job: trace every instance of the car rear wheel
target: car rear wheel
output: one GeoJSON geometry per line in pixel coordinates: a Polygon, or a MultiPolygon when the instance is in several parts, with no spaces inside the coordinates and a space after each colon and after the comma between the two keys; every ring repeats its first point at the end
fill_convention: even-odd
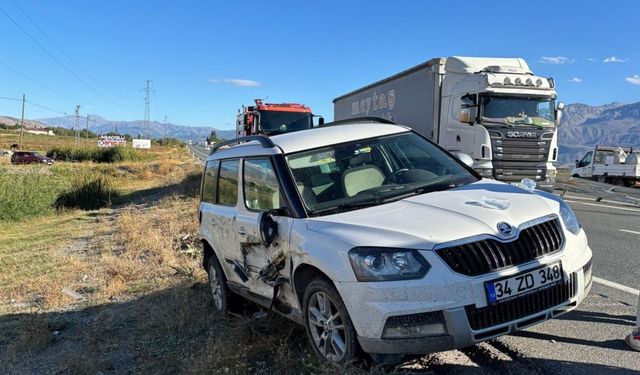
{"type": "Polygon", "coordinates": [[[228,289],[226,278],[216,257],[214,255],[209,258],[207,272],[208,272],[209,284],[212,297],[213,305],[217,313],[222,314],[226,314],[229,310],[233,299],[232,292],[228,289]]]}
{"type": "Polygon", "coordinates": [[[320,358],[334,363],[343,364],[352,361],[356,356],[358,347],[356,337],[356,333],[346,308],[335,287],[325,279],[316,279],[309,284],[305,291],[303,308],[305,320],[305,327],[314,351],[320,358]]]}

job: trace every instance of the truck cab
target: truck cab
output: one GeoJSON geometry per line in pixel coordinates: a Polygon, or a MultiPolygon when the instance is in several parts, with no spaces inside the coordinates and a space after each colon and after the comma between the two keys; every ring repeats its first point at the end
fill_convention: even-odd
{"type": "Polygon", "coordinates": [[[442,93],[439,134],[439,143],[449,150],[467,153],[474,159],[474,167],[481,175],[507,182],[516,182],[524,178],[535,180],[541,188],[552,189],[556,172],[554,164],[557,160],[558,152],[556,127],[559,123],[563,104],[555,105],[556,96],[554,80],[535,76],[522,58],[493,58],[449,57],[443,67],[442,93]]]}
{"type": "Polygon", "coordinates": [[[586,153],[580,160],[576,160],[575,166],[571,171],[572,177],[586,178],[621,186],[640,186],[640,165],[637,151],[630,147],[610,146],[597,145],[594,149],[586,153]]]}
{"type": "Polygon", "coordinates": [[[272,135],[308,129],[313,128],[313,115],[311,109],[303,104],[291,103],[282,103],[278,104],[270,103],[265,103],[260,99],[255,99],[255,106],[244,106],[238,112],[236,124],[236,136],[241,137],[253,135],[272,135]]]}

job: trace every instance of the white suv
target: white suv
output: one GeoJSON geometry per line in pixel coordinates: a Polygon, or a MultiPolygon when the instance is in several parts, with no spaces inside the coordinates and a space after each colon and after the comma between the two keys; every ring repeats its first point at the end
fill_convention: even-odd
{"type": "Polygon", "coordinates": [[[329,361],[343,363],[352,359],[360,348],[379,362],[399,361],[404,354],[419,354],[464,347],[519,330],[576,308],[590,289],[592,253],[583,230],[569,206],[552,194],[484,179],[455,157],[406,127],[362,120],[346,124],[336,124],[267,138],[259,136],[236,140],[245,142],[222,150],[215,148],[205,164],[200,209],[200,234],[204,247],[204,266],[208,273],[215,307],[223,314],[240,295],[304,325],[316,354],[329,361]]]}

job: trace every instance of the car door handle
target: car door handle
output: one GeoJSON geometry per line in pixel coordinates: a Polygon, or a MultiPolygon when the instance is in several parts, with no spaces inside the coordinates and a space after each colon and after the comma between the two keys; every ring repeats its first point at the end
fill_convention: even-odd
{"type": "Polygon", "coordinates": [[[243,227],[239,228],[238,233],[239,235],[243,236],[247,234],[245,229],[246,228],[243,227]]]}

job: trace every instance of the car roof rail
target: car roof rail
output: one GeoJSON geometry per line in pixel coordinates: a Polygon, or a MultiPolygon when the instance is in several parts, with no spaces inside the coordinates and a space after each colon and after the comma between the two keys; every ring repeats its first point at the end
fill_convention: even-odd
{"type": "Polygon", "coordinates": [[[369,116],[364,117],[358,117],[339,120],[323,124],[317,127],[322,127],[340,125],[344,125],[357,123],[362,122],[373,122],[385,124],[389,124],[398,125],[394,121],[379,117],[369,116]]]}
{"type": "Polygon", "coordinates": [[[220,147],[227,146],[239,144],[245,142],[257,141],[261,144],[263,148],[272,148],[276,146],[269,137],[262,135],[254,135],[250,136],[241,137],[215,144],[211,150],[210,155],[213,155],[220,147]]]}

